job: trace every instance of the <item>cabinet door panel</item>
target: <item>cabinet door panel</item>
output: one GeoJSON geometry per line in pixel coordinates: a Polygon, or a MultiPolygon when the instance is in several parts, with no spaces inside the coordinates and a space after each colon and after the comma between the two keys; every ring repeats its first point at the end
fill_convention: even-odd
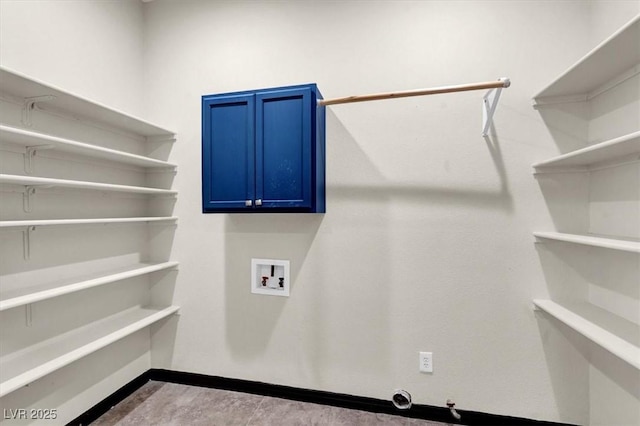
{"type": "Polygon", "coordinates": [[[246,200],[254,200],[255,196],[254,181],[255,172],[254,99],[253,95],[243,95],[203,99],[203,134],[202,138],[203,172],[203,210],[244,209],[246,200]]]}
{"type": "Polygon", "coordinates": [[[259,92],[256,97],[256,199],[262,199],[262,208],[311,208],[312,171],[311,92],[308,88],[293,89],[268,92],[259,92]]]}

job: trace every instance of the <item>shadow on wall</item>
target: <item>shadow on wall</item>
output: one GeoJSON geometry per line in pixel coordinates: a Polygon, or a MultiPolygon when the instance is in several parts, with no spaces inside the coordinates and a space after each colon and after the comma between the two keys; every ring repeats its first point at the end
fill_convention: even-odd
{"type": "MultiPolygon", "coordinates": [[[[336,367],[335,359],[354,367],[342,374],[362,380],[372,376],[371,371],[383,372],[392,369],[389,302],[393,284],[393,269],[388,260],[390,247],[389,222],[390,209],[395,201],[425,204],[460,205],[467,207],[511,212],[513,208],[498,138],[494,128],[485,139],[500,182],[500,187],[493,190],[477,190],[388,183],[367,153],[331,110],[327,110],[327,162],[328,166],[327,187],[328,211],[327,215],[285,214],[225,214],[224,260],[226,343],[234,358],[250,366],[257,360],[279,359],[275,370],[296,369],[297,377],[312,376],[303,379],[322,388],[322,378],[336,367]],[[250,258],[291,259],[291,298],[253,295],[250,291],[250,258]],[[353,249],[365,249],[367,262],[377,268],[354,265],[360,257],[347,255],[353,249]],[[365,360],[347,348],[368,347],[378,354],[365,360]],[[372,282],[380,283],[375,292],[368,291],[372,282]],[[347,289],[343,284],[345,279],[350,280],[347,289]],[[316,238],[322,226],[322,238],[316,238]],[[341,275],[350,270],[348,277],[341,275]]],[[[278,372],[267,373],[284,377],[278,372]]]]}
{"type": "Polygon", "coordinates": [[[99,401],[147,370],[149,366],[148,339],[144,336],[149,330],[143,329],[117,342],[76,361],[25,386],[3,397],[0,401],[0,409],[5,410],[20,408],[37,410],[46,407],[57,407],[57,420],[48,421],[52,424],[65,424],[75,418],[78,414],[90,409],[94,401],[99,401]],[[88,391],[93,397],[78,398],[78,395],[85,395],[88,391]]]}
{"type": "MultiPolygon", "coordinates": [[[[170,369],[173,364],[173,358],[180,314],[170,316],[150,326],[151,341],[151,359],[153,368],[163,368],[170,369]]],[[[154,306],[163,307],[177,304],[174,298],[177,277],[180,270],[176,269],[155,272],[149,275],[149,287],[151,294],[150,306],[154,306]]]]}
{"type": "MultiPolygon", "coordinates": [[[[542,312],[535,312],[555,397],[562,421],[578,422],[582,424],[637,424],[640,412],[622,412],[619,407],[636,407],[640,401],[640,372],[630,365],[584,337],[563,323],[542,312]],[[584,413],[585,419],[571,418],[577,413],[584,413]],[[588,418],[589,412],[602,418],[588,418]],[[611,404],[611,395],[615,395],[616,404],[611,404]],[[606,400],[610,406],[604,406],[606,400]]],[[[640,302],[640,290],[637,283],[638,257],[636,253],[627,253],[603,248],[583,246],[560,242],[536,243],[536,245],[550,298],[578,313],[583,313],[597,321],[598,325],[635,345],[640,343],[637,331],[638,313],[637,307],[640,302]]]]}
{"type": "MultiPolygon", "coordinates": [[[[322,388],[323,379],[336,365],[335,358],[353,366],[344,375],[375,378],[370,371],[383,371],[390,368],[390,356],[388,298],[392,277],[388,266],[387,205],[382,199],[373,211],[365,211],[360,203],[331,203],[333,184],[329,183],[327,215],[289,214],[234,214],[225,216],[225,287],[226,343],[234,358],[249,363],[255,360],[279,360],[273,366],[269,379],[286,377],[287,384],[297,385],[292,377],[298,377],[301,383],[322,388]],[[291,259],[291,297],[260,296],[250,293],[250,259],[254,258],[291,259]],[[366,258],[375,268],[354,266],[354,257],[348,254],[357,247],[366,247],[366,258]],[[363,357],[347,348],[365,346],[376,351],[377,357],[363,357]],[[368,291],[372,282],[380,283],[375,292],[368,291]],[[343,276],[345,271],[354,271],[350,277],[343,276]],[[355,334],[353,330],[370,330],[355,334]],[[317,237],[322,226],[322,239],[317,237]],[[349,286],[344,285],[345,279],[349,279],[349,286]]],[[[358,179],[380,181],[381,175],[350,134],[329,111],[330,145],[327,150],[327,163],[331,165],[330,170],[358,170],[358,179]]],[[[340,176],[329,176],[328,182],[340,176]]],[[[355,382],[345,377],[347,383],[355,382]]]]}
{"type": "Polygon", "coordinates": [[[590,374],[591,390],[590,400],[591,406],[591,424],[604,424],[635,425],[640,424],[640,371],[631,366],[627,363],[604,349],[592,343],[590,347],[590,359],[592,366],[590,374]],[[624,410],[620,407],[639,407],[635,410],[624,410]],[[616,395],[615,403],[611,404],[611,395],[616,395]]]}
{"type": "Polygon", "coordinates": [[[342,182],[380,182],[384,180],[383,174],[372,159],[332,110],[327,109],[327,161],[328,167],[327,186],[328,212],[321,228],[322,237],[317,240],[306,266],[304,282],[314,283],[305,287],[307,300],[313,301],[305,307],[305,322],[309,325],[302,341],[305,348],[304,373],[308,375],[307,383],[314,383],[315,388],[324,389],[329,376],[337,375],[342,384],[339,390],[348,393],[362,392],[349,386],[364,383],[371,390],[384,385],[377,380],[381,376],[388,376],[393,369],[394,332],[391,328],[392,321],[391,302],[394,290],[394,266],[390,259],[393,248],[390,229],[391,205],[385,197],[365,200],[356,189],[351,196],[338,200],[336,189],[342,182]],[[362,356],[361,348],[366,348],[376,356],[362,356]]]}
{"type": "Polygon", "coordinates": [[[230,214],[225,216],[225,292],[226,338],[229,348],[238,359],[252,359],[262,355],[269,343],[272,334],[289,298],[285,297],[253,295],[250,289],[250,266],[252,258],[285,259],[290,261],[291,293],[295,292],[295,283],[324,215],[306,214],[230,214]]]}
{"type": "Polygon", "coordinates": [[[584,148],[588,137],[588,105],[582,101],[577,103],[573,103],[542,105],[538,106],[537,109],[547,128],[551,134],[552,139],[558,147],[561,154],[584,148]]]}
{"type": "MultiPolygon", "coordinates": [[[[484,139],[494,164],[500,185],[498,190],[480,190],[460,188],[429,186],[418,184],[396,183],[387,181],[379,172],[373,179],[358,179],[361,183],[344,184],[339,182],[333,183],[327,188],[328,194],[342,199],[355,198],[360,202],[390,202],[397,200],[404,202],[422,204],[426,202],[442,205],[459,205],[484,209],[495,209],[509,212],[513,211],[513,202],[508,183],[505,166],[500,147],[500,139],[492,122],[489,133],[484,139]]],[[[338,120],[334,114],[328,111],[328,120],[338,120]]],[[[332,133],[331,140],[341,147],[340,141],[335,142],[332,133]]],[[[355,157],[350,154],[347,158],[351,162],[355,157]]],[[[361,149],[358,152],[365,155],[361,149]]],[[[353,143],[357,145],[355,139],[353,143]]]]}
{"type": "Polygon", "coordinates": [[[544,174],[535,174],[535,176],[545,200],[545,204],[553,221],[556,230],[560,232],[577,233],[587,233],[589,226],[588,199],[589,201],[589,181],[586,173],[554,173],[544,174]]]}
{"type": "Polygon", "coordinates": [[[567,153],[611,138],[618,137],[637,130],[638,104],[638,98],[640,94],[640,87],[637,77],[628,79],[613,89],[601,93],[591,97],[586,101],[579,101],[535,106],[539,113],[557,146],[561,154],[567,153]],[[616,123],[612,128],[609,123],[616,123]]]}
{"type": "Polygon", "coordinates": [[[561,303],[580,303],[589,302],[604,309],[608,310],[620,317],[636,323],[640,321],[640,313],[637,309],[640,303],[640,289],[637,282],[638,264],[638,255],[634,253],[617,251],[604,248],[583,246],[562,242],[536,243],[536,247],[551,300],[555,300],[561,303]]]}
{"type": "Polygon", "coordinates": [[[640,402],[640,372],[632,366],[579,334],[569,327],[542,312],[537,312],[536,316],[546,360],[557,406],[559,411],[560,421],[581,424],[636,425],[640,420],[640,410],[622,410],[621,407],[637,407],[640,402]],[[615,403],[611,403],[611,395],[615,395],[615,403]]]}
{"type": "Polygon", "coordinates": [[[567,326],[542,312],[535,312],[546,361],[548,368],[548,376],[552,386],[560,421],[581,424],[590,424],[589,419],[589,367],[588,354],[589,342],[567,326]]]}

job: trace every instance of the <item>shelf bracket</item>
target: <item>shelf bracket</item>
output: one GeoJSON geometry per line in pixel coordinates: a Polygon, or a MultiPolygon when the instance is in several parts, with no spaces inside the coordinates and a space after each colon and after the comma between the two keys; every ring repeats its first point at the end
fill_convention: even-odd
{"type": "Polygon", "coordinates": [[[23,232],[23,256],[25,260],[29,260],[30,258],[30,242],[31,232],[35,230],[35,226],[30,226],[21,232],[23,232]]]}
{"type": "Polygon", "coordinates": [[[52,149],[56,147],[53,145],[48,145],[43,145],[27,146],[24,156],[24,169],[27,174],[31,174],[35,168],[35,160],[36,152],[39,150],[52,149]]]}
{"type": "Polygon", "coordinates": [[[173,143],[177,140],[176,139],[175,135],[157,135],[153,136],[147,136],[146,138],[146,142],[155,143],[173,143]]]}
{"type": "Polygon", "coordinates": [[[25,322],[27,327],[31,327],[32,325],[32,304],[30,303],[25,305],[25,322]]]}
{"type": "Polygon", "coordinates": [[[31,119],[32,117],[32,111],[36,108],[36,103],[41,102],[49,102],[55,100],[55,96],[51,95],[43,95],[45,96],[28,97],[24,99],[22,111],[22,124],[27,127],[31,127],[32,123],[31,119]]]}
{"type": "Polygon", "coordinates": [[[32,198],[35,194],[36,190],[36,186],[27,185],[23,194],[23,208],[24,212],[29,213],[32,211],[34,200],[33,202],[32,198]]]}
{"type": "MultiPolygon", "coordinates": [[[[483,122],[482,136],[487,138],[488,133],[493,121],[493,117],[503,88],[495,88],[490,90],[484,95],[482,100],[483,122]]],[[[510,79],[502,77],[498,80],[504,82],[504,88],[510,87],[510,79]]]]}

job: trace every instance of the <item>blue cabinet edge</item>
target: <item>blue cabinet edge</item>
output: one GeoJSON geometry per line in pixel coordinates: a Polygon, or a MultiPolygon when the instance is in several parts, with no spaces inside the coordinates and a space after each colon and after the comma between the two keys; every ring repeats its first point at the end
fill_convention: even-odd
{"type": "Polygon", "coordinates": [[[326,213],[326,107],[317,105],[317,101],[323,98],[316,83],[305,84],[222,93],[212,94],[202,96],[202,132],[201,136],[203,153],[208,142],[208,136],[205,131],[205,111],[209,103],[218,99],[253,95],[260,94],[282,92],[299,89],[311,89],[311,134],[311,148],[312,180],[311,184],[312,190],[312,198],[311,207],[305,208],[255,208],[212,208],[206,205],[206,189],[209,183],[205,182],[206,171],[209,166],[204,155],[202,157],[202,213],[209,213],[326,213]]]}

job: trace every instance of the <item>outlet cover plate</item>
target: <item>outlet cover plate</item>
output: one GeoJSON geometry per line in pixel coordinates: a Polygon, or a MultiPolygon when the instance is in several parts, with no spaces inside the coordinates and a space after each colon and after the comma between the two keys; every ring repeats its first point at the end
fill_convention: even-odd
{"type": "Polygon", "coordinates": [[[419,371],[425,373],[433,373],[433,353],[431,352],[419,352],[419,371]]]}
{"type": "Polygon", "coordinates": [[[251,260],[251,292],[255,294],[282,296],[288,297],[290,294],[290,264],[289,260],[270,259],[257,259],[255,258],[251,260]]]}

